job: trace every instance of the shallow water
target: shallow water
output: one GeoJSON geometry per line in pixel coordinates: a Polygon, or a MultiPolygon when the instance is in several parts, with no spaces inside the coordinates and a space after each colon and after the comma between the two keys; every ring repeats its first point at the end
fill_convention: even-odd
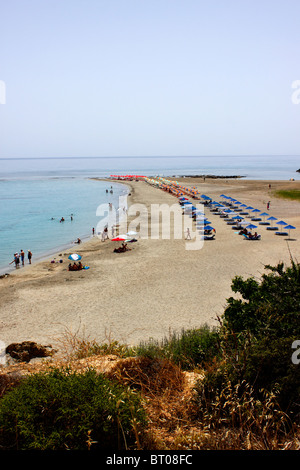
{"type": "Polygon", "coordinates": [[[105,177],[117,174],[124,175],[128,174],[172,176],[204,174],[225,175],[225,176],[240,175],[247,179],[268,180],[288,180],[292,178],[299,180],[300,174],[295,171],[300,167],[300,158],[296,156],[227,156],[187,157],[122,157],[31,159],[0,159],[0,274],[14,268],[10,265],[14,252],[33,250],[34,260],[49,253],[55,253],[61,248],[68,246],[79,237],[83,239],[91,236],[93,228],[102,220],[96,215],[97,207],[102,204],[111,202],[116,209],[119,207],[119,196],[127,193],[127,187],[119,184],[93,180],[92,177],[105,177]],[[113,194],[105,193],[112,183],[114,190],[113,194]],[[61,216],[65,218],[65,222],[60,223],[61,216]]]}
{"type": "Polygon", "coordinates": [[[95,228],[95,232],[101,228],[101,220],[105,219],[104,214],[101,218],[95,214],[99,205],[111,203],[117,209],[119,205],[119,196],[124,195],[128,192],[126,186],[114,183],[109,183],[81,178],[43,178],[41,179],[21,179],[13,180],[9,179],[0,181],[0,268],[2,272],[15,266],[9,264],[13,259],[14,253],[23,249],[26,254],[29,249],[34,253],[33,261],[47,253],[55,252],[59,248],[68,246],[78,238],[84,239],[92,236],[92,229],[95,228]],[[110,190],[111,185],[114,193],[106,193],[106,189],[110,190]],[[63,216],[65,222],[59,222],[63,216]]]}

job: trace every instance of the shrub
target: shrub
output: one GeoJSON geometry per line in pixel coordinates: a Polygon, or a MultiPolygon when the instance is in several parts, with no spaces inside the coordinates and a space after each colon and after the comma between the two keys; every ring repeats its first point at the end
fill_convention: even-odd
{"type": "Polygon", "coordinates": [[[150,396],[154,396],[157,394],[168,393],[183,390],[184,380],[184,375],[180,368],[167,359],[163,358],[152,359],[147,357],[139,357],[135,358],[131,358],[121,361],[114,366],[108,374],[109,378],[116,380],[121,383],[128,385],[129,387],[140,391],[145,395],[150,396]]]}
{"type": "Polygon", "coordinates": [[[146,422],[145,414],[139,396],[131,391],[113,383],[91,369],[81,374],[67,370],[56,369],[48,372],[35,374],[25,379],[14,389],[6,393],[0,401],[0,445],[5,448],[18,449],[59,450],[63,449],[82,450],[91,447],[98,449],[123,449],[133,445],[137,437],[138,427],[142,429],[146,422]]]}
{"type": "Polygon", "coordinates": [[[214,401],[228,381],[235,385],[245,380],[253,388],[252,392],[255,399],[261,399],[261,388],[270,393],[275,392],[279,407],[294,419],[300,416],[299,398],[300,394],[300,366],[292,363],[292,345],[295,340],[300,339],[300,266],[292,261],[291,267],[284,268],[282,262],[275,267],[265,266],[271,272],[263,275],[260,282],[252,278],[244,280],[240,276],[233,279],[232,290],[240,294],[240,299],[229,298],[222,319],[223,323],[220,333],[220,342],[222,350],[222,358],[216,368],[207,374],[206,391],[210,400],[214,401]]]}
{"type": "Polygon", "coordinates": [[[221,430],[226,428],[239,430],[241,442],[246,442],[250,435],[256,439],[264,444],[265,448],[270,449],[278,444],[281,437],[285,435],[286,429],[290,426],[290,421],[287,415],[281,411],[277,401],[276,392],[271,392],[261,391],[260,399],[257,397],[253,387],[244,381],[233,384],[224,376],[224,381],[217,394],[211,389],[216,384],[209,381],[202,383],[198,382],[197,388],[199,404],[198,405],[201,410],[202,424],[210,429],[221,430]],[[210,391],[212,391],[213,399],[210,395],[210,391]]]}
{"type": "Polygon", "coordinates": [[[182,330],[180,334],[174,333],[160,342],[149,341],[148,343],[141,343],[136,349],[136,354],[142,356],[151,358],[164,357],[169,359],[173,362],[178,365],[184,370],[190,370],[198,366],[203,366],[205,363],[210,361],[219,354],[219,334],[216,328],[212,328],[207,325],[203,325],[202,327],[196,329],[182,330]]]}

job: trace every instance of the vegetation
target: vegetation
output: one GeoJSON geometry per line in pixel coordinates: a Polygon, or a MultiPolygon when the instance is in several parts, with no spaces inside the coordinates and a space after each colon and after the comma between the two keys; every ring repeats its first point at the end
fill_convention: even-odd
{"type": "Polygon", "coordinates": [[[138,426],[145,426],[145,414],[138,396],[134,393],[124,388],[112,383],[101,375],[89,370],[81,374],[67,370],[54,370],[49,372],[35,374],[21,381],[19,385],[2,397],[0,409],[0,444],[2,448],[11,449],[59,450],[63,449],[78,450],[86,449],[93,444],[95,448],[101,449],[126,448],[136,441],[138,426]]]}
{"type": "Polygon", "coordinates": [[[169,338],[165,338],[161,341],[155,341],[152,339],[147,342],[141,342],[134,352],[139,356],[143,356],[153,358],[165,357],[171,360],[185,370],[192,370],[197,367],[201,367],[207,362],[211,361],[218,353],[219,334],[217,328],[210,327],[206,324],[199,328],[188,330],[182,330],[180,334],[174,332],[170,334],[169,338]]]}
{"type": "Polygon", "coordinates": [[[288,199],[295,200],[300,200],[300,190],[296,189],[292,189],[294,190],[279,190],[274,192],[274,196],[288,199]]]}
{"type": "Polygon", "coordinates": [[[261,279],[235,277],[232,282],[233,296],[228,299],[217,329],[205,325],[199,328],[172,334],[163,340],[142,343],[134,350],[116,342],[99,346],[93,341],[79,340],[73,341],[77,358],[94,354],[115,354],[120,358],[106,374],[97,374],[93,371],[79,374],[58,370],[44,374],[38,374],[18,381],[13,389],[5,392],[0,400],[0,445],[6,447],[45,449],[79,449],[93,447],[173,450],[212,449],[300,449],[300,364],[292,359],[294,343],[300,340],[300,266],[292,260],[289,268],[282,265],[268,266],[261,279]],[[193,386],[187,386],[187,378],[194,380],[193,386]]]}

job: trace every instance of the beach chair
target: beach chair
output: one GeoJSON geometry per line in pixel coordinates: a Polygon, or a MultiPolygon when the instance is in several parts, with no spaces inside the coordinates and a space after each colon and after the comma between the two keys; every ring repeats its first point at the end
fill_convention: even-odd
{"type": "Polygon", "coordinates": [[[214,240],[215,236],[215,234],[207,234],[209,235],[204,235],[203,238],[205,240],[214,240]]]}
{"type": "Polygon", "coordinates": [[[247,236],[249,235],[243,234],[243,237],[247,240],[252,240],[250,241],[255,240],[259,240],[261,239],[261,235],[254,236],[252,237],[247,236]]]}

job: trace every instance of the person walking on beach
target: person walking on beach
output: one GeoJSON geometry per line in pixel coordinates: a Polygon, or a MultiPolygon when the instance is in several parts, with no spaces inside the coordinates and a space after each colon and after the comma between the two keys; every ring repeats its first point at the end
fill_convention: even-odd
{"type": "Polygon", "coordinates": [[[95,234],[95,228],[93,226],[92,231],[93,237],[95,234]]]}
{"type": "Polygon", "coordinates": [[[270,206],[270,201],[268,201],[267,206],[267,210],[269,210],[270,206]]]}
{"type": "Polygon", "coordinates": [[[27,255],[29,264],[31,264],[32,254],[33,253],[29,250],[28,249],[28,254],[27,255]]]}
{"type": "Polygon", "coordinates": [[[23,250],[20,250],[20,255],[22,264],[24,267],[24,262],[25,254],[23,250]]]}
{"type": "Polygon", "coordinates": [[[187,234],[186,239],[190,239],[191,241],[191,237],[190,230],[191,229],[187,228],[187,234]]]}

